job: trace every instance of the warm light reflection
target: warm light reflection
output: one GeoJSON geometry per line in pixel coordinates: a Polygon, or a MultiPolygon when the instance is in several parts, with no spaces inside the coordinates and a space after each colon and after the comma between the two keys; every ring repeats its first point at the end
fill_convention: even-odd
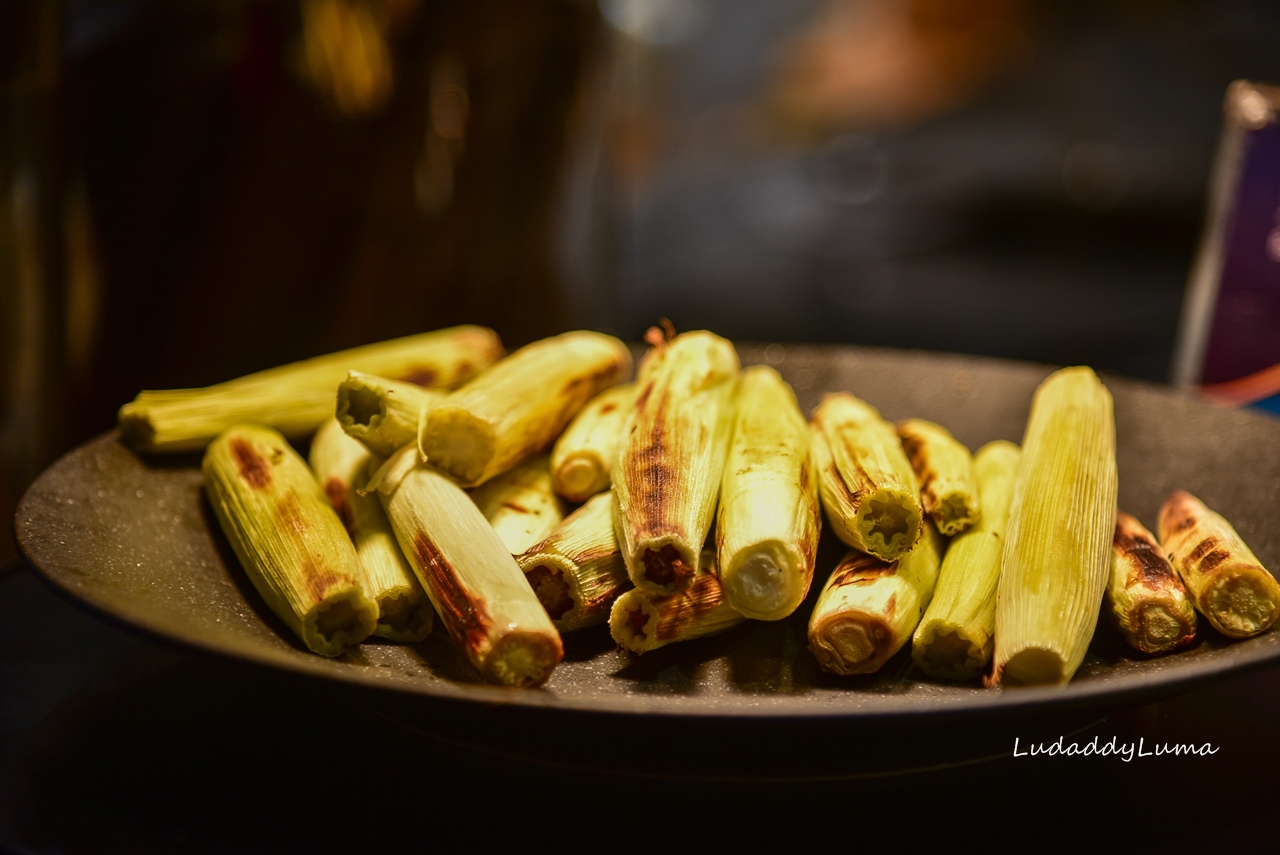
{"type": "Polygon", "coordinates": [[[379,14],[380,7],[358,0],[304,0],[301,7],[303,20],[302,59],[305,76],[342,113],[357,115],[375,112],[386,104],[392,94],[394,78],[390,50],[386,38],[387,16],[379,14]]]}
{"type": "Polygon", "coordinates": [[[433,68],[429,90],[429,122],[422,154],[414,171],[414,191],[420,210],[434,217],[444,212],[453,200],[455,174],[464,150],[470,103],[465,69],[457,56],[446,53],[437,59],[433,68]]]}

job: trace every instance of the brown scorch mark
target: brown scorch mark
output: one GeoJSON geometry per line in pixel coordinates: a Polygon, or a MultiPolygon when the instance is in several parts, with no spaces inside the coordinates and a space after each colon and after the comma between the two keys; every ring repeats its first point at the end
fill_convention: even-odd
{"type": "Polygon", "coordinates": [[[493,626],[493,620],[483,605],[471,599],[462,585],[453,567],[438,550],[425,532],[417,531],[412,538],[414,555],[430,587],[436,594],[440,615],[452,637],[470,652],[477,653],[486,645],[486,640],[493,626]]]}
{"type": "Polygon", "coordinates": [[[635,404],[635,409],[638,411],[643,410],[653,390],[654,385],[654,381],[648,381],[638,395],[635,404]]]}
{"type": "Polygon", "coordinates": [[[881,575],[893,573],[897,568],[897,562],[886,562],[873,556],[860,553],[845,560],[835,570],[830,584],[831,588],[853,585],[869,584],[881,575]]]}
{"type": "Polygon", "coordinates": [[[532,512],[523,505],[513,502],[508,501],[503,503],[502,507],[518,513],[525,514],[532,512]]]}
{"type": "Polygon", "coordinates": [[[324,492],[331,505],[337,513],[343,525],[350,537],[354,540],[356,536],[354,513],[350,504],[347,500],[347,492],[346,487],[339,477],[329,477],[324,486],[324,492]]]}
{"type": "Polygon", "coordinates": [[[436,383],[437,377],[436,371],[430,368],[422,367],[414,367],[407,370],[401,377],[402,381],[423,387],[431,387],[436,383]]]}
{"type": "Polygon", "coordinates": [[[1187,562],[1195,562],[1201,559],[1217,548],[1218,542],[1215,537],[1210,536],[1201,541],[1187,556],[1187,562]]]}
{"type": "Polygon", "coordinates": [[[304,516],[299,505],[296,492],[291,490],[277,503],[276,514],[280,530],[290,533],[301,535],[310,529],[310,525],[304,516]]]}
{"type": "Polygon", "coordinates": [[[350,587],[354,585],[353,579],[345,574],[334,571],[318,563],[315,556],[308,555],[303,560],[300,570],[301,575],[314,602],[320,602],[328,596],[330,590],[335,587],[350,587]]]}
{"type": "Polygon", "coordinates": [[[1214,572],[1220,564],[1229,559],[1230,555],[1228,551],[1221,549],[1217,549],[1205,556],[1200,562],[1198,567],[1198,571],[1203,574],[1209,574],[1214,572]]]}
{"type": "Polygon", "coordinates": [[[652,414],[646,414],[650,427],[647,435],[649,444],[635,452],[632,458],[633,466],[627,467],[626,476],[627,482],[634,492],[634,502],[638,510],[634,516],[641,524],[635,533],[636,540],[671,533],[676,523],[666,519],[669,497],[674,494],[677,477],[669,459],[666,443],[664,415],[669,399],[669,392],[663,394],[652,414]]]}
{"type": "Polygon", "coordinates": [[[617,404],[611,402],[602,405],[599,410],[600,415],[607,414],[617,409],[617,404]]]}
{"type": "Polygon", "coordinates": [[[1117,528],[1113,540],[1114,548],[1118,550],[1126,557],[1131,568],[1125,583],[1126,588],[1142,582],[1151,588],[1163,587],[1176,578],[1171,566],[1155,544],[1140,536],[1124,532],[1117,528]]]}
{"type": "Polygon", "coordinates": [[[265,489],[271,484],[271,467],[269,462],[256,452],[249,442],[240,437],[233,437],[230,442],[230,449],[235,460],[241,479],[253,489],[265,489]]]}

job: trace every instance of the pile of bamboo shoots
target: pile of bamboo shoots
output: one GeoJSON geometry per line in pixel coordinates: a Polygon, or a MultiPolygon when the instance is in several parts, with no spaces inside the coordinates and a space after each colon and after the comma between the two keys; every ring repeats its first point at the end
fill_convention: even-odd
{"type": "Polygon", "coordinates": [[[536,342],[505,356],[495,333],[480,327],[459,327],[325,356],[203,389],[143,393],[119,412],[123,438],[144,454],[204,449],[204,485],[216,516],[252,584],[309,650],[334,657],[374,634],[399,643],[420,642],[439,621],[483,678],[508,687],[543,684],[564,655],[561,633],[606,624],[618,647],[633,654],[724,631],[748,620],[778,621],[797,613],[809,597],[822,521],[850,550],[826,578],[808,614],[808,644],[822,668],[840,675],[873,673],[910,644],[910,660],[928,677],[999,685],[1065,683],[1081,665],[1101,612],[1137,651],[1157,656],[1193,642],[1199,613],[1228,638],[1265,632],[1280,616],[1280,587],[1227,522],[1186,492],[1174,493],[1159,515],[1159,539],[1118,509],[1112,396],[1089,368],[1062,368],[1036,390],[1021,447],[998,438],[972,454],[942,426],[916,417],[893,424],[849,391],[827,394],[806,420],[789,385],[769,366],[742,367],[732,343],[710,332],[651,331],[634,381],[629,347],[608,335],[580,330],[536,342]],[[289,443],[310,438],[309,468],[289,443]]]}

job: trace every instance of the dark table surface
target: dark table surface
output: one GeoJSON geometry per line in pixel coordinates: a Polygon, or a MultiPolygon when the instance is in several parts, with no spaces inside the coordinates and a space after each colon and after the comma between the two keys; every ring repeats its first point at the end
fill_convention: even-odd
{"type": "MultiPolygon", "coordinates": [[[[626,718],[598,720],[588,732],[563,733],[553,717],[536,722],[528,753],[492,745],[438,703],[397,706],[387,694],[178,651],[92,618],[54,593],[25,566],[13,562],[0,571],[0,846],[20,853],[425,851],[465,841],[478,850],[526,844],[570,850],[722,848],[730,843],[755,849],[842,837],[841,847],[959,844],[974,837],[997,849],[1102,847],[1106,851],[1209,844],[1216,851],[1265,851],[1276,835],[1275,770],[1280,761],[1280,667],[1238,675],[1160,702],[1074,719],[1022,718],[972,726],[978,752],[903,745],[904,770],[858,771],[858,751],[882,749],[892,733],[809,736],[780,721],[776,736],[804,752],[831,750],[854,758],[846,775],[827,764],[810,776],[751,758],[758,747],[704,722],[700,733],[672,721],[671,739],[697,741],[701,748],[671,762],[667,772],[634,758],[682,755],[660,741],[661,728],[636,729],[626,718]],[[1141,744],[1143,753],[1167,744],[1212,745],[1211,756],[1013,756],[1059,736],[1069,745],[1141,744]],[[566,763],[535,743],[581,739],[595,746],[577,745],[566,763]],[[707,763],[708,745],[719,741],[723,762],[707,763]],[[967,757],[961,762],[928,762],[931,751],[941,758],[967,757]]],[[[965,740],[963,726],[946,738],[965,740]]]]}

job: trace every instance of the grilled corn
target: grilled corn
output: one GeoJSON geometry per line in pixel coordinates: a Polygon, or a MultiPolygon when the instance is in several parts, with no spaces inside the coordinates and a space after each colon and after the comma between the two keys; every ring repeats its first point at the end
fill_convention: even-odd
{"type": "Polygon", "coordinates": [[[723,632],[747,619],[729,605],[715,572],[715,555],[708,550],[700,559],[704,568],[686,589],[672,594],[655,594],[638,589],[627,591],[614,602],[609,619],[611,636],[620,647],[638,654],[653,650],[674,642],[692,639],[723,632]]]}
{"type": "Polygon", "coordinates": [[[915,663],[928,675],[947,679],[964,680],[977,677],[989,662],[993,653],[996,598],[1009,511],[1021,451],[1015,444],[998,439],[982,447],[975,456],[974,465],[982,514],[978,523],[952,540],[943,559],[935,593],[913,637],[912,656],[915,663]]]}
{"type": "Polygon", "coordinates": [[[944,543],[931,522],[926,522],[917,546],[897,561],[889,562],[856,550],[850,551],[827,580],[810,619],[808,631],[809,647],[823,669],[841,675],[872,673],[884,665],[911,637],[932,596],[937,581],[944,543]]]}
{"type": "Polygon", "coordinates": [[[360,372],[352,371],[337,387],[336,419],[345,433],[361,443],[374,454],[386,458],[405,445],[415,441],[421,424],[431,406],[444,398],[443,392],[360,372]]]}
{"type": "Polygon", "coordinates": [[[471,497],[512,554],[516,556],[543,540],[559,525],[564,515],[561,499],[554,493],[548,455],[543,454],[529,459],[488,481],[471,492],[471,497]]]}
{"type": "Polygon", "coordinates": [[[554,445],[551,457],[551,465],[557,492],[571,502],[581,502],[609,488],[621,441],[623,428],[635,401],[635,383],[626,383],[606,390],[584,405],[554,445]]]}
{"type": "Polygon", "coordinates": [[[366,597],[360,583],[361,570],[356,552],[340,520],[305,463],[276,430],[254,425],[239,425],[226,430],[208,445],[202,464],[204,488],[221,527],[250,580],[265,602],[314,653],[334,657],[374,632],[378,616],[377,606],[366,597]]]}
{"type": "Polygon", "coordinates": [[[560,636],[508,550],[468,495],[449,478],[419,461],[416,448],[407,446],[385,462],[370,482],[383,504],[402,549],[417,574],[451,637],[459,644],[474,667],[487,679],[506,686],[537,686],[546,680],[564,655],[560,636]]]}
{"type": "Polygon", "coordinates": [[[716,533],[720,579],[730,605],[750,619],[777,620],[790,615],[807,595],[812,579],[821,518],[808,426],[790,386],[769,366],[753,366],[742,370],[732,440],[722,479],[716,533]]]}
{"type": "Polygon", "coordinates": [[[998,596],[992,683],[1034,684],[1067,682],[1081,664],[1095,628],[1109,570],[1110,546],[1115,525],[1117,480],[1112,396],[1088,367],[1075,367],[1056,371],[1037,388],[1030,411],[1008,525],[998,596]]]}
{"type": "Polygon", "coordinates": [[[360,347],[274,368],[205,388],[142,392],[119,411],[119,425],[127,443],[142,452],[179,452],[202,450],[213,437],[236,423],[258,423],[274,427],[289,438],[300,439],[310,436],[334,411],[334,390],[351,369],[428,386],[453,388],[501,357],[503,350],[496,333],[484,327],[460,326],[360,347]]]}
{"type": "Polygon", "coordinates": [[[972,456],[967,448],[956,440],[944,427],[923,419],[908,419],[898,423],[897,430],[920,486],[921,502],[924,510],[933,520],[943,535],[953,536],[969,528],[979,519],[981,512],[972,456]]]}
{"type": "Polygon", "coordinates": [[[603,623],[608,620],[610,609],[618,594],[631,587],[614,531],[613,516],[613,497],[608,493],[595,495],[562,522],[548,538],[517,557],[517,561],[540,601],[557,627],[563,632],[603,623]]]}
{"type": "Polygon", "coordinates": [[[712,522],[733,424],[733,401],[739,369],[738,355],[730,342],[705,330],[681,334],[668,342],[660,342],[646,354],[635,408],[628,419],[614,481],[618,538],[629,574],[636,586],[654,593],[671,593],[688,588],[699,568],[699,558],[712,522]]]}
{"type": "Polygon", "coordinates": [[[1112,545],[1109,576],[1104,608],[1118,631],[1135,650],[1152,655],[1164,653],[1192,643],[1196,630],[1195,609],[1182,582],[1162,552],[1156,539],[1136,518],[1118,511],[1112,545]]]}
{"type": "Polygon", "coordinates": [[[1280,616],[1280,586],[1243,541],[1230,523],[1186,491],[1176,491],[1165,503],[1160,512],[1158,528],[1162,547],[1189,590],[1196,607],[1218,631],[1232,638],[1247,638],[1268,630],[1280,616]]]}
{"type": "Polygon", "coordinates": [[[370,467],[381,463],[365,446],[345,434],[336,419],[330,419],[321,426],[311,443],[309,461],[312,471],[355,545],[362,571],[360,578],[364,592],[378,607],[378,622],[373,634],[398,642],[415,642],[424,639],[432,628],[434,613],[430,602],[401,551],[378,499],[358,492],[368,477],[370,467]]]}
{"type": "Polygon", "coordinates": [[[909,552],[921,535],[923,515],[914,473],[895,431],[871,405],[847,393],[827,394],[812,414],[813,447],[818,471],[821,499],[834,532],[844,543],[889,562],[909,552]]]}

